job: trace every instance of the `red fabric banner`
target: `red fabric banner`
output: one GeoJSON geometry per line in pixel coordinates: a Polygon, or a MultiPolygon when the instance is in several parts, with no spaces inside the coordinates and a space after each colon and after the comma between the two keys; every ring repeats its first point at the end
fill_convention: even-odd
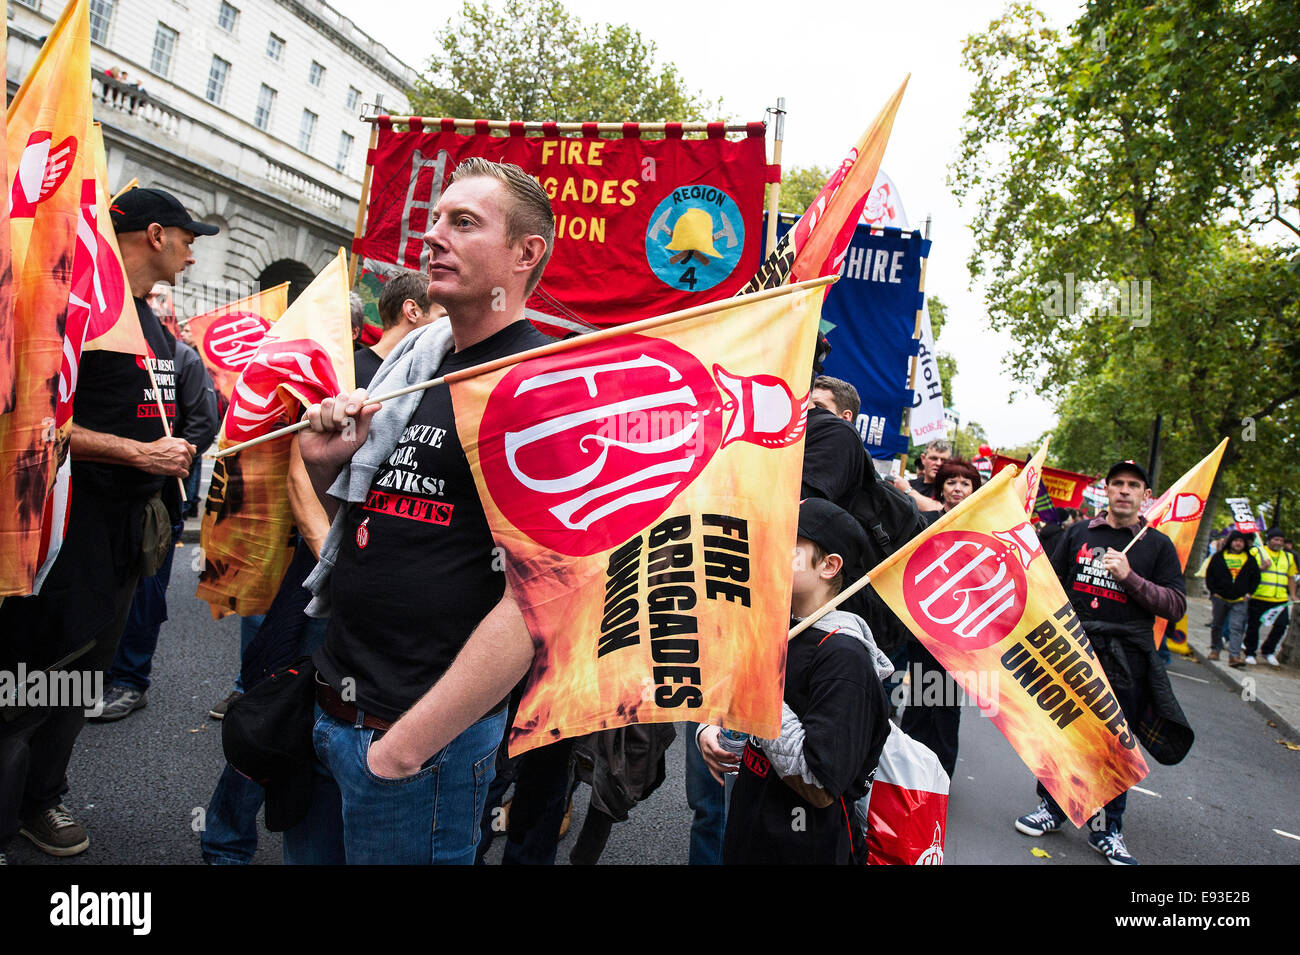
{"type": "Polygon", "coordinates": [[[701,140],[585,137],[461,135],[450,131],[399,132],[380,124],[363,249],[368,269],[383,263],[424,270],[422,236],[429,226],[429,213],[458,163],[475,156],[514,163],[536,177],[551,199],[556,216],[556,245],[542,284],[527,305],[536,312],[605,327],[734,295],[758,269],[766,160],[761,125],[739,142],[716,137],[701,140]]]}
{"type": "MultiPolygon", "coordinates": [[[[1049,467],[1043,467],[1040,478],[1041,488],[1047,491],[1053,506],[1065,508],[1080,508],[1083,503],[1083,493],[1085,488],[1094,481],[1094,477],[1049,467]]],[[[992,457],[992,473],[995,474],[1011,464],[1022,468],[1027,462],[994,453],[992,457]]]]}

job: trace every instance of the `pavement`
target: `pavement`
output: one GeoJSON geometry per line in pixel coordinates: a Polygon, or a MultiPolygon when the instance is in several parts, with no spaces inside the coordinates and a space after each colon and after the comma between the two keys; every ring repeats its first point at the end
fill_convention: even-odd
{"type": "Polygon", "coordinates": [[[1264,662],[1262,656],[1257,656],[1259,663],[1238,669],[1228,666],[1228,654],[1225,648],[1219,661],[1209,661],[1211,606],[1208,598],[1190,597],[1188,601],[1188,643],[1194,659],[1202,665],[1207,673],[1239,692],[1243,701],[1260,711],[1288,733],[1294,743],[1300,743],[1300,669],[1295,665],[1300,657],[1295,645],[1300,641],[1300,627],[1293,619],[1289,634],[1279,649],[1279,657],[1290,655],[1278,668],[1264,662]]]}

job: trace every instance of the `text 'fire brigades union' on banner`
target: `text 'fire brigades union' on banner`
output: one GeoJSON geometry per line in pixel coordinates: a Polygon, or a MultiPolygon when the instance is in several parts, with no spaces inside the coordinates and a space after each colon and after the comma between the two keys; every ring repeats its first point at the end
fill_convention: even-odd
{"type": "Polygon", "coordinates": [[[977,701],[1077,827],[1082,826],[1095,810],[1145,777],[1148,770],[1136,737],[1027,517],[1023,497],[1013,485],[1016,468],[1007,468],[927,530],[870,572],[872,586],[947,671],[977,701]]]}
{"type": "MultiPolygon", "coordinates": [[[[840,270],[840,280],[828,291],[822,313],[823,324],[832,326],[826,335],[832,349],[824,365],[824,373],[848,381],[858,390],[862,404],[856,425],[871,456],[887,457],[907,451],[909,439],[901,433],[904,416],[913,403],[913,392],[908,386],[910,364],[920,345],[915,335],[917,312],[923,301],[920,282],[922,260],[929,255],[930,241],[921,239],[920,233],[888,229],[876,232],[861,224],[856,229],[840,270]]],[[[780,235],[789,229],[788,222],[777,224],[780,235]]]]}
{"type": "Polygon", "coordinates": [[[399,132],[381,118],[362,253],[369,269],[383,262],[423,271],[428,256],[421,239],[448,177],[463,160],[477,156],[516,164],[537,178],[550,199],[556,216],[556,243],[541,286],[528,302],[531,309],[600,326],[616,325],[728,297],[748,281],[758,269],[763,192],[766,170],[764,124],[750,124],[748,136],[737,141],[726,140],[722,124],[714,124],[707,139],[687,140],[670,124],[667,139],[637,138],[637,126],[630,123],[624,139],[590,137],[524,136],[522,123],[509,136],[461,135],[451,130],[399,132]]]}
{"type": "Polygon", "coordinates": [[[452,384],[457,424],[495,540],[504,549],[509,584],[538,647],[511,737],[512,755],[564,738],[639,722],[710,721],[769,738],[779,735],[794,544],[814,333],[823,290],[816,288],[720,308],[698,317],[573,348],[452,384]]]}

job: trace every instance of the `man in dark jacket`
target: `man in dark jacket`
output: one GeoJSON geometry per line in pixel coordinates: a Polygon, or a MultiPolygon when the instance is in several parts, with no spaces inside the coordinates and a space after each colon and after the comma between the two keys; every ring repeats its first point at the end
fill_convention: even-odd
{"type": "Polygon", "coordinates": [[[1226,619],[1229,629],[1229,666],[1242,667],[1246,664],[1243,649],[1247,617],[1248,598],[1259,585],[1261,574],[1258,563],[1249,551],[1249,536],[1233,529],[1224,546],[1210,559],[1206,572],[1206,584],[1211,596],[1212,610],[1210,660],[1219,660],[1222,647],[1222,631],[1226,619]]]}
{"type": "MultiPolygon", "coordinates": [[[[1123,712],[1152,756],[1162,763],[1178,763],[1190,747],[1193,736],[1170,689],[1167,675],[1155,649],[1153,628],[1156,615],[1174,622],[1182,617],[1186,607],[1185,586],[1178,554],[1167,536],[1145,525],[1139,506],[1152,493],[1145,470],[1130,460],[1112,465],[1105,480],[1109,507],[1090,521],[1079,521],[1066,532],[1053,556],[1053,567],[1095,650],[1123,712]]],[[[1136,865],[1120,834],[1127,793],[1123,792],[1106,804],[1090,823],[1090,845],[1115,865],[1136,865]]],[[[1035,837],[1060,829],[1066,815],[1040,782],[1040,806],[1015,820],[1016,831],[1035,837]]]]}

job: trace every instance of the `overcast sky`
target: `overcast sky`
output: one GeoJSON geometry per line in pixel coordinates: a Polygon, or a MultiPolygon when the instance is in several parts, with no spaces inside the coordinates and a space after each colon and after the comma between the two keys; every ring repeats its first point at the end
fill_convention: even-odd
{"type": "MultiPolygon", "coordinates": [[[[1054,424],[1051,406],[1033,394],[1012,395],[1015,386],[1002,363],[1009,341],[989,328],[979,287],[971,288],[966,263],[972,247],[969,225],[980,210],[959,207],[947,184],[948,166],[955,155],[971,79],[961,66],[961,44],[968,34],[982,30],[1004,10],[1004,0],[862,0],[858,2],[700,2],[696,0],[566,0],[566,7],[586,22],[626,22],[658,46],[659,59],[674,62],[690,86],[723,101],[724,109],[740,121],[760,120],[779,95],[787,98],[783,166],[836,165],[906,74],[912,74],[882,167],[895,181],[914,228],[933,216],[926,290],[949,304],[949,322],[936,346],[956,356],[960,367],[952,394],[962,420],[982,423],[994,445],[1009,446],[1027,442],[1054,424]]],[[[435,47],[435,36],[462,7],[458,0],[327,0],[401,59],[422,71],[435,47]]],[[[1073,0],[1037,0],[1052,25],[1063,29],[1083,7],[1073,0]]]]}

